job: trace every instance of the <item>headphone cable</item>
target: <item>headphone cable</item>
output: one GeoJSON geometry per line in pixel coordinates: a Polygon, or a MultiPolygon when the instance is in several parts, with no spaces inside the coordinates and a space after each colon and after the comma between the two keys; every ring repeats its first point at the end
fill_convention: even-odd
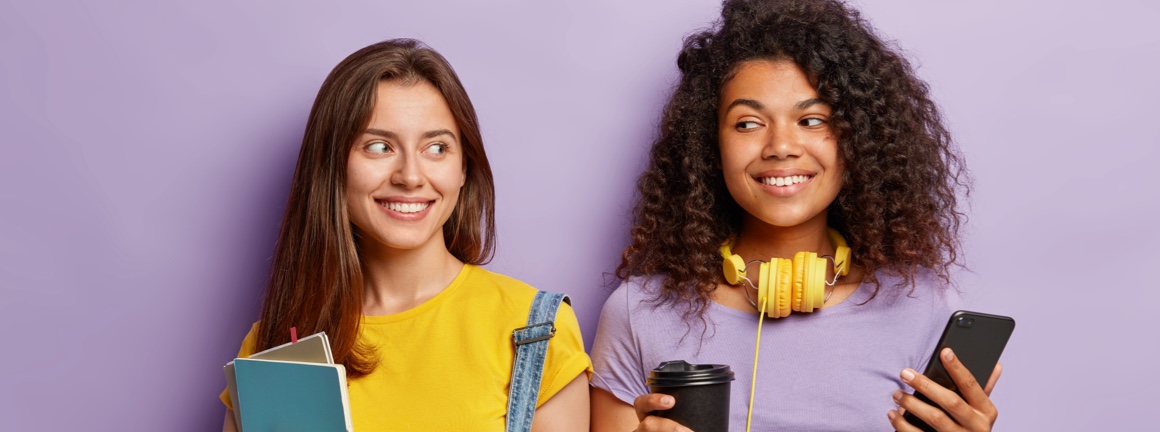
{"type": "Polygon", "coordinates": [[[756,383],[756,379],[758,367],[758,361],[760,349],[760,344],[762,325],[764,321],[765,313],[765,307],[768,302],[762,301],[758,316],[759,321],[758,326],[754,359],[753,364],[753,370],[751,380],[751,385],[748,409],[746,425],[746,432],[750,432],[750,428],[752,419],[752,412],[756,383]]]}

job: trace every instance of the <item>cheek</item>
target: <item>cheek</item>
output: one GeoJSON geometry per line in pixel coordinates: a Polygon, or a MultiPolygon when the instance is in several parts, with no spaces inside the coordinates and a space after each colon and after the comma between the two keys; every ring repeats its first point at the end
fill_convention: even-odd
{"type": "Polygon", "coordinates": [[[465,173],[459,164],[452,163],[435,165],[429,173],[428,177],[433,185],[438,190],[445,196],[457,194],[459,189],[465,184],[466,178],[465,173]]]}
{"type": "Polygon", "coordinates": [[[749,154],[749,148],[742,143],[730,142],[722,142],[720,149],[720,158],[719,167],[728,184],[742,180],[749,175],[746,172],[749,163],[753,160],[753,156],[749,154]]]}
{"type": "Polygon", "coordinates": [[[722,160],[722,174],[726,189],[732,199],[740,205],[750,199],[755,193],[750,184],[748,175],[745,171],[745,165],[722,160]]]}
{"type": "Polygon", "coordinates": [[[374,188],[371,186],[374,182],[374,171],[366,164],[350,161],[348,164],[346,176],[347,192],[348,196],[355,196],[374,188]]]}
{"type": "Polygon", "coordinates": [[[845,165],[839,153],[838,144],[831,139],[826,142],[824,149],[820,152],[819,159],[825,168],[832,173],[835,180],[840,183],[844,176],[845,170],[845,165]]]}
{"type": "Polygon", "coordinates": [[[369,227],[368,223],[369,219],[369,211],[370,207],[364,204],[367,194],[368,189],[364,183],[366,177],[357,164],[352,161],[348,161],[345,190],[346,198],[346,206],[350,223],[352,223],[357,230],[365,230],[369,227]]]}
{"type": "Polygon", "coordinates": [[[819,162],[823,165],[827,179],[824,195],[827,200],[831,202],[837,197],[843,187],[845,175],[845,166],[837,152],[837,145],[831,142],[825,152],[819,154],[819,162]]]}

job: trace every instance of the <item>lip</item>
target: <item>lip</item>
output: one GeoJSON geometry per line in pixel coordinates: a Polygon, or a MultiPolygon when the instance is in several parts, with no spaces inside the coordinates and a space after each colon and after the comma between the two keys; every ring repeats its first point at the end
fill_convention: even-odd
{"type": "Polygon", "coordinates": [[[435,200],[418,197],[386,197],[374,199],[376,203],[383,213],[392,218],[400,221],[411,222],[422,220],[429,214],[434,205],[435,200]],[[428,203],[427,207],[421,211],[410,213],[405,213],[389,209],[386,205],[390,203],[400,203],[405,204],[424,203],[428,203]]]}
{"type": "Polygon", "coordinates": [[[801,169],[779,169],[763,171],[751,176],[751,179],[765,192],[771,195],[779,197],[790,197],[800,192],[808,187],[817,176],[817,172],[801,169]],[[787,186],[781,186],[767,185],[761,181],[762,178],[775,177],[787,177],[790,176],[807,176],[810,178],[803,182],[787,186]]]}

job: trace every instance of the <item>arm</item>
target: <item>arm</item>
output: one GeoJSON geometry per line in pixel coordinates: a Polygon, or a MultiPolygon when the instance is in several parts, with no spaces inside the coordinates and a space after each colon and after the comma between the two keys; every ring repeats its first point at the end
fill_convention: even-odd
{"type": "Polygon", "coordinates": [[[654,411],[672,408],[674,401],[671,396],[659,394],[648,394],[635,398],[633,407],[624,403],[608,392],[593,386],[591,390],[592,408],[592,432],[619,432],[629,430],[640,431],[689,432],[690,430],[669,419],[648,415],[654,411]]]}
{"type": "Polygon", "coordinates": [[[581,372],[576,378],[536,409],[532,425],[532,432],[559,431],[566,431],[583,432],[589,430],[589,395],[587,390],[588,382],[585,372],[581,372]]]}
{"type": "Polygon", "coordinates": [[[641,351],[636,334],[633,330],[631,309],[639,300],[629,292],[639,288],[637,282],[626,281],[610,295],[602,309],[595,339],[592,348],[593,365],[595,370],[590,392],[592,432],[655,431],[674,431],[689,430],[670,420],[646,414],[671,408],[674,403],[671,397],[658,394],[647,394],[649,390],[643,379],[647,372],[641,370],[641,351]],[[612,393],[615,391],[626,399],[638,395],[631,405],[612,393]]]}
{"type": "Polygon", "coordinates": [[[591,387],[590,393],[591,405],[591,418],[592,432],[620,432],[634,430],[639,422],[632,406],[621,401],[609,392],[596,387],[591,387]]]}

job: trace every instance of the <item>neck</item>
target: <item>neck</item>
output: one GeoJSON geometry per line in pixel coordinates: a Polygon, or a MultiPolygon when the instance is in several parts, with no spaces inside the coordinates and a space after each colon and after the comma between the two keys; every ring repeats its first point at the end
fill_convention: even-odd
{"type": "Polygon", "coordinates": [[[832,255],[835,249],[829,240],[827,220],[825,212],[801,224],[790,227],[773,226],[746,214],[740,233],[734,244],[733,251],[747,260],[758,259],[766,262],[771,258],[785,258],[790,259],[798,252],[808,251],[823,255],[832,255]]]}
{"type": "Polygon", "coordinates": [[[419,305],[438,294],[452,282],[464,264],[457,259],[447,250],[440,232],[429,241],[414,249],[397,249],[389,248],[371,239],[367,239],[362,247],[362,267],[364,279],[364,315],[386,315],[404,311],[419,305]]]}

